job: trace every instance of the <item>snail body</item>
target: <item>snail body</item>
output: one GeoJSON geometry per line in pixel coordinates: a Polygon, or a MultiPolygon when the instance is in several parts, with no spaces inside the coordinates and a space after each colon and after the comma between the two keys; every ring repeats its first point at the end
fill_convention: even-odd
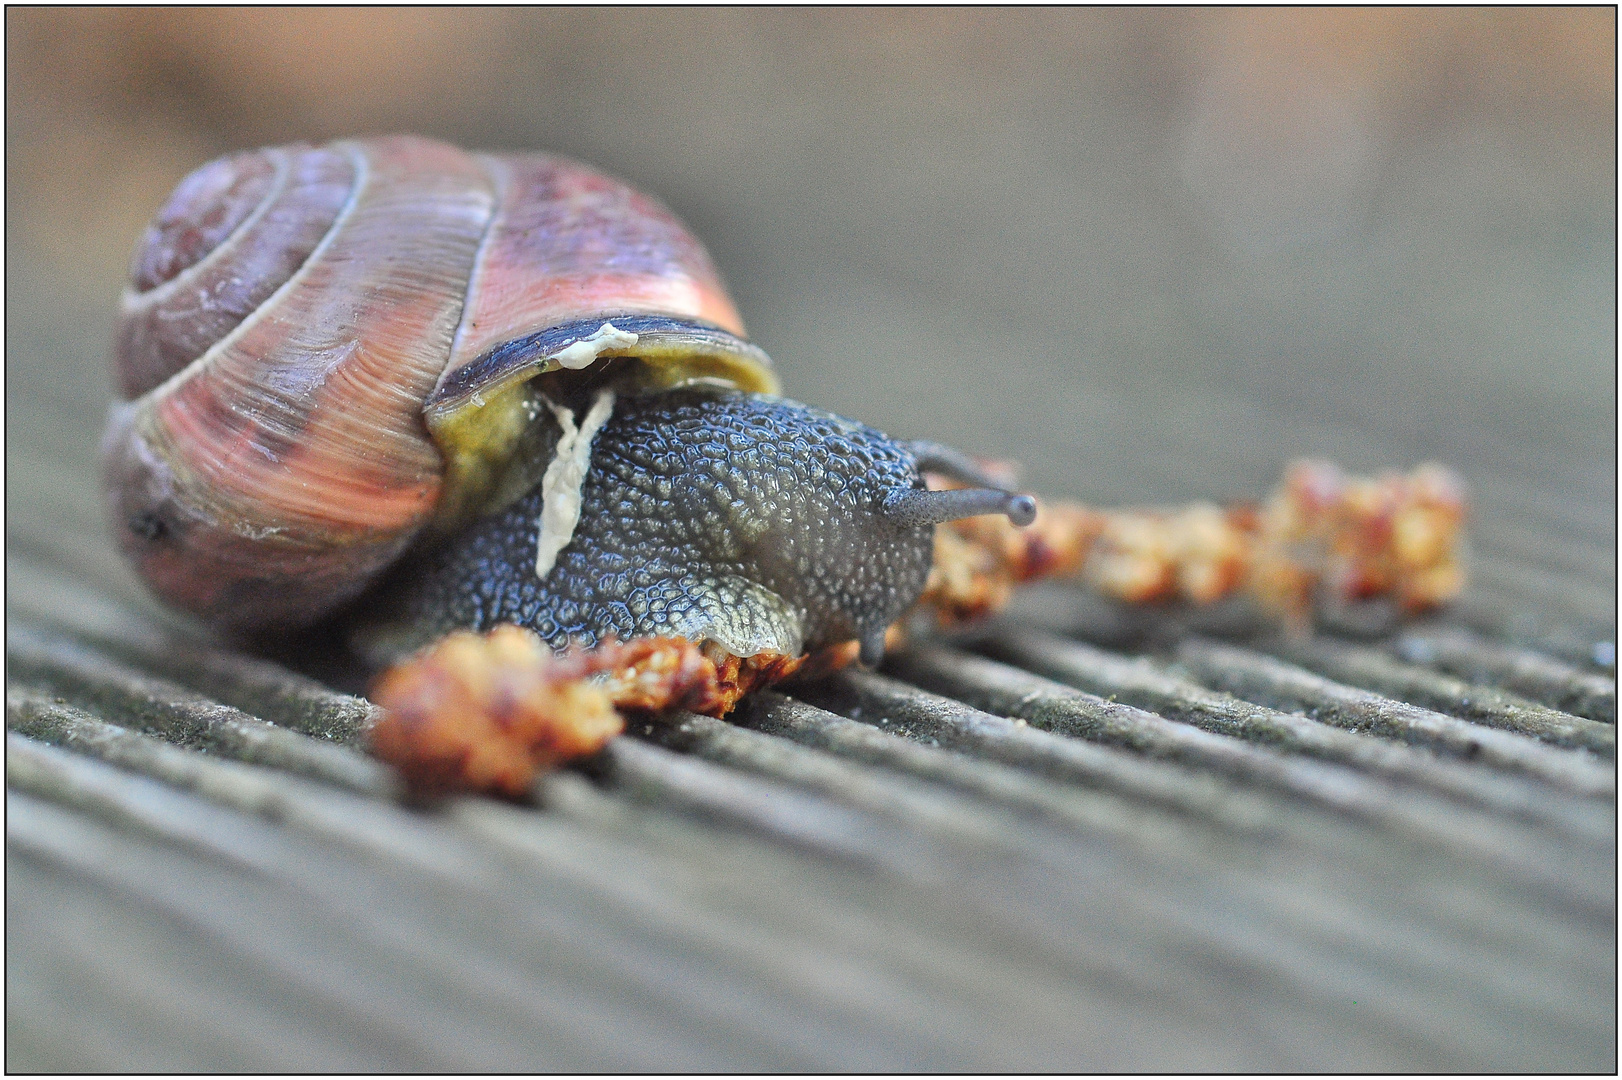
{"type": "Polygon", "coordinates": [[[223,627],[250,632],[310,624],[389,577],[381,607],[412,630],[401,641],[458,627],[525,621],[553,642],[668,632],[742,649],[792,651],[855,637],[874,658],[885,625],[915,599],[928,571],[930,524],[972,512],[1029,517],[1029,500],[993,490],[926,492],[921,467],[978,479],[955,455],[893,441],[863,426],[781,399],[768,357],[752,343],[705,250],[659,203],[592,169],[551,155],[475,155],[424,138],[396,137],[252,151],[207,164],[181,183],[137,249],[117,342],[117,383],[129,402],[113,406],[103,448],[113,529],[125,554],[160,598],[223,627]]]}

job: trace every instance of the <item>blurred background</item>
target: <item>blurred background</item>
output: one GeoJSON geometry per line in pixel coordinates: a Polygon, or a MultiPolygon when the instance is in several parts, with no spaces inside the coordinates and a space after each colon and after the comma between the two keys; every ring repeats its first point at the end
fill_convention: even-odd
{"type": "MultiPolygon", "coordinates": [[[[1262,496],[1290,457],[1323,454],[1361,471],[1439,459],[1461,469],[1476,491],[1478,551],[1540,557],[1548,569],[1608,562],[1615,537],[1615,13],[1609,9],[1148,10],[616,9],[501,10],[11,9],[7,10],[7,469],[10,542],[135,595],[100,525],[94,453],[110,391],[106,351],[130,250],[148,218],[178,178],[213,156],[250,145],[408,130],[480,148],[547,148],[593,162],[664,198],[710,246],[756,339],[776,360],[790,394],[908,437],[934,436],[976,453],[1021,458],[1035,490],[1113,503],[1262,496]]],[[[1586,614],[1614,623],[1614,598],[1599,595],[1586,614]]],[[[1538,591],[1544,579],[1522,572],[1506,588],[1538,591]]]]}

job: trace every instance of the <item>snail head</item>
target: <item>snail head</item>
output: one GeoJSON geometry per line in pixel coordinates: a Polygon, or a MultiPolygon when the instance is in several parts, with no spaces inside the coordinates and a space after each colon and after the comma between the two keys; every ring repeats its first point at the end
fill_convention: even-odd
{"type": "Polygon", "coordinates": [[[964,456],[934,443],[902,443],[864,425],[781,398],[723,390],[689,389],[618,397],[602,393],[576,410],[554,406],[538,456],[552,459],[544,478],[520,498],[398,570],[384,593],[389,624],[412,628],[403,648],[445,629],[513,622],[530,627],[554,645],[659,634],[715,641],[741,657],[768,650],[792,654],[855,638],[869,666],[882,659],[885,629],[919,597],[930,570],[936,523],[983,514],[1005,514],[1020,525],[1035,517],[1034,500],[1000,490],[964,456]],[[930,492],[920,476],[924,468],[979,487],[930,492]],[[571,480],[567,462],[580,466],[571,480]]]}

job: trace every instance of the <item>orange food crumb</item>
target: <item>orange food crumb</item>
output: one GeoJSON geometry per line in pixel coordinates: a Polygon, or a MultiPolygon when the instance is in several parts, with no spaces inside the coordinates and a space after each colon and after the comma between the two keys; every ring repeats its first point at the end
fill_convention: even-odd
{"type": "Polygon", "coordinates": [[[1129,603],[1182,602],[1205,604],[1246,593],[1282,619],[1298,625],[1309,620],[1315,601],[1348,601],[1390,595],[1406,614],[1423,611],[1451,600],[1463,589],[1463,525],[1466,513],[1462,481],[1442,466],[1426,463],[1409,474],[1386,473],[1375,479],[1347,478],[1331,463],[1296,461],[1266,505],[1196,503],[1177,508],[1098,509],[1071,502],[1041,502],[1034,525],[1021,531],[1002,517],[981,517],[947,524],[936,530],[935,565],[922,598],[946,625],[999,611],[1016,584],[1040,578],[1077,579],[1104,594],[1129,603]]]}
{"type": "Polygon", "coordinates": [[[494,792],[517,798],[527,792],[537,772],[569,759],[594,753],[624,728],[607,691],[586,681],[595,668],[582,654],[555,656],[536,635],[514,626],[501,626],[486,634],[456,632],[383,674],[371,695],[384,712],[370,733],[373,754],[398,768],[412,789],[421,793],[441,793],[467,789],[494,792]]]}
{"type": "Polygon", "coordinates": [[[593,652],[603,657],[604,687],[616,705],[629,710],[660,711],[677,708],[719,717],[731,711],[739,699],[752,690],[784,678],[798,670],[807,658],[767,652],[743,659],[710,642],[700,644],[677,638],[644,638],[621,644],[608,643],[593,652]]]}
{"type": "Polygon", "coordinates": [[[539,773],[568,760],[593,754],[624,729],[623,711],[660,711],[679,708],[720,716],[731,710],[744,693],[792,674],[806,659],[770,653],[741,659],[716,646],[672,638],[649,638],[554,654],[536,634],[507,624],[484,634],[455,632],[383,674],[371,695],[384,712],[370,734],[373,754],[398,768],[413,791],[427,795],[469,790],[521,798],[539,773]]]}
{"type": "Polygon", "coordinates": [[[1331,462],[1300,461],[1293,464],[1261,515],[1255,574],[1257,591],[1275,608],[1297,611],[1310,606],[1312,589],[1323,588],[1331,600],[1348,601],[1391,595],[1406,614],[1434,608],[1457,595],[1464,586],[1462,555],[1466,508],[1462,480],[1440,465],[1426,463],[1407,475],[1388,472],[1376,478],[1345,477],[1331,462]]]}

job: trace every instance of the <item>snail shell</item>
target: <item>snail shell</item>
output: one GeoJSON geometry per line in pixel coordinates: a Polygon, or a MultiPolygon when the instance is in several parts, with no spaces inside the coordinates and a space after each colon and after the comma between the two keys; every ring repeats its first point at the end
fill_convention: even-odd
{"type": "Polygon", "coordinates": [[[478,155],[420,137],[392,137],[265,149],[219,159],[186,177],[154,220],[136,252],[117,339],[117,385],[130,402],[114,406],[104,447],[106,485],[120,545],[159,597],[217,624],[241,628],[307,624],[363,590],[426,529],[451,529],[488,509],[503,468],[534,411],[525,383],[553,371],[629,356],[643,384],[664,387],[719,379],[746,391],[777,392],[768,357],[745,339],[742,323],[702,245],[659,203],[590,168],[549,155],[478,155]]]}

